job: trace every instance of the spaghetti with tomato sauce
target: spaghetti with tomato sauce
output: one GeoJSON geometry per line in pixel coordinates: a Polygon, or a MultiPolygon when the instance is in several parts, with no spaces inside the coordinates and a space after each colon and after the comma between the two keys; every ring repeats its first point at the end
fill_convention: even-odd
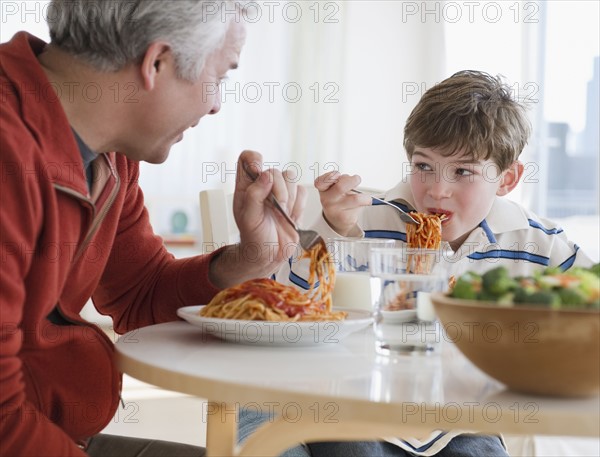
{"type": "Polygon", "coordinates": [[[265,278],[253,279],[221,291],[205,307],[201,308],[199,315],[206,317],[243,320],[281,321],[322,321],[341,320],[346,317],[346,313],[332,311],[331,293],[335,282],[335,273],[332,260],[324,244],[320,243],[302,256],[310,258],[309,288],[308,292],[302,292],[291,286],[284,285],[274,280],[265,278]]]}
{"type": "MultiPolygon", "coordinates": [[[[442,222],[446,215],[428,214],[414,212],[410,212],[411,215],[419,224],[407,224],[407,245],[409,249],[439,250],[442,239],[442,222]]],[[[437,256],[429,254],[414,252],[410,252],[407,259],[407,273],[426,274],[430,274],[437,256]]]]}

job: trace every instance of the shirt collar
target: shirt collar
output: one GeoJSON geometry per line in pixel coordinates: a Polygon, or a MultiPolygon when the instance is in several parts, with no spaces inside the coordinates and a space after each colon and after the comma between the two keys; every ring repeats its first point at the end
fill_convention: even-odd
{"type": "Polygon", "coordinates": [[[95,152],[85,143],[74,129],[72,129],[80,152],[85,170],[87,170],[91,163],[97,158],[99,154],[95,152]]]}
{"type": "Polygon", "coordinates": [[[503,233],[522,229],[526,229],[529,227],[529,223],[527,215],[524,210],[520,205],[506,197],[496,197],[491,209],[488,215],[484,221],[493,233],[503,233]]]}

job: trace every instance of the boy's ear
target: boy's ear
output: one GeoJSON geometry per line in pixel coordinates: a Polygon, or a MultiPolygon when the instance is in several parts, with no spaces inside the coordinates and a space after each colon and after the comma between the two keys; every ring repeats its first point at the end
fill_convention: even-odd
{"type": "Polygon", "coordinates": [[[154,89],[158,75],[164,70],[167,63],[170,52],[170,47],[166,43],[160,42],[151,43],[143,57],[140,70],[143,83],[145,90],[150,91],[154,89]]]}
{"type": "Polygon", "coordinates": [[[502,196],[506,195],[514,189],[520,180],[524,170],[524,167],[522,163],[516,160],[508,169],[503,172],[500,185],[495,195],[502,196]]]}

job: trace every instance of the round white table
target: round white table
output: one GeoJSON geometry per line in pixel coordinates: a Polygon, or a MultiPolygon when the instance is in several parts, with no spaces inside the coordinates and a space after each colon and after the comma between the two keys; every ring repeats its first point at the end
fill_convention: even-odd
{"type": "Polygon", "coordinates": [[[580,399],[557,399],[514,394],[474,367],[452,344],[442,340],[439,352],[431,355],[388,357],[375,355],[373,334],[370,328],[353,334],[340,342],[307,346],[289,345],[279,347],[226,343],[185,322],[173,322],[141,328],[123,335],[116,343],[116,358],[120,370],[143,381],[168,389],[208,399],[204,412],[207,422],[207,456],[277,455],[294,444],[306,441],[375,439],[388,436],[425,437],[434,429],[460,429],[486,433],[541,434],[571,436],[597,436],[600,428],[600,397],[580,399]],[[237,412],[242,409],[252,412],[274,413],[277,418],[266,422],[240,446],[236,446],[237,434],[237,412]]]}

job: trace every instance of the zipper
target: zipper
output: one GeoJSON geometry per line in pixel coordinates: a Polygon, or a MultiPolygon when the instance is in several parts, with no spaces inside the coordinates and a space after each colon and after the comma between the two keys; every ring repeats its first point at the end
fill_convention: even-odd
{"type": "MultiPolygon", "coordinates": [[[[99,212],[97,212],[97,208],[89,195],[85,195],[70,188],[54,183],[53,187],[57,190],[77,199],[82,202],[92,210],[92,222],[83,241],[76,252],[72,260],[73,265],[78,260],[93,237],[115,201],[119,191],[121,182],[118,174],[115,170],[112,163],[108,157],[104,156],[106,162],[113,178],[115,182],[111,193],[104,203],[99,212]]],[[[95,324],[82,320],[67,317],[61,308],[58,302],[54,308],[64,321],[72,325],[81,326],[90,328],[98,335],[102,345],[104,346],[111,359],[114,351],[114,345],[106,333],[95,324]]],[[[122,378],[118,376],[117,386],[119,401],[124,408],[124,403],[121,395],[122,391],[122,378]]]]}
{"type": "Polygon", "coordinates": [[[112,175],[115,180],[115,184],[110,195],[101,209],[100,213],[96,215],[96,207],[89,197],[82,194],[67,187],[57,184],[53,184],[54,188],[71,196],[87,204],[92,209],[92,223],[83,241],[76,252],[72,260],[73,264],[77,261],[89,243],[112,206],[120,189],[120,180],[119,176],[115,171],[109,159],[105,157],[112,175]]]}

